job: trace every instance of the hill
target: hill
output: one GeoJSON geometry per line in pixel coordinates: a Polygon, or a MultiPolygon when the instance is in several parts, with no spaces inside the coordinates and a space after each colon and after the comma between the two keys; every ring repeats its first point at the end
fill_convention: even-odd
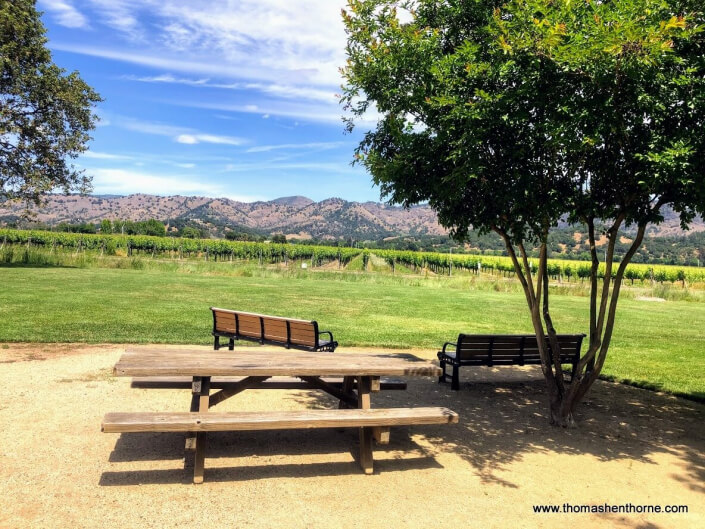
{"type": "MultiPolygon", "coordinates": [[[[167,197],[141,194],[115,197],[102,196],[50,195],[45,206],[34,211],[37,221],[48,224],[88,222],[98,223],[103,219],[122,219],[141,221],[153,218],[171,224],[189,221],[204,224],[218,232],[226,227],[259,232],[264,234],[283,233],[290,237],[324,239],[353,238],[371,240],[400,235],[441,236],[448,232],[438,224],[435,213],[427,206],[417,206],[408,210],[374,202],[361,203],[332,198],[318,202],[300,196],[279,198],[271,201],[245,203],[223,198],[172,196],[167,197]]],[[[23,207],[16,205],[0,211],[0,221],[11,222],[21,215],[23,207]]]]}

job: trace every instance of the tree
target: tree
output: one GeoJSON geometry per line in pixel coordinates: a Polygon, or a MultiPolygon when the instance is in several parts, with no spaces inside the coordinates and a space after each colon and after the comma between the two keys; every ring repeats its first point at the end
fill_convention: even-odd
{"type": "Polygon", "coordinates": [[[375,129],[367,132],[356,151],[356,160],[369,170],[383,197],[405,206],[427,201],[456,239],[463,240],[472,226],[482,233],[495,232],[502,238],[524,292],[540,347],[542,370],[547,384],[552,425],[573,426],[575,409],[602,370],[612,337],[620,289],[627,265],[641,245],[647,224],[661,222],[661,207],[669,203],[679,214],[683,228],[705,207],[705,48],[703,7],[695,0],[627,0],[598,2],[583,0],[438,1],[351,0],[343,16],[348,36],[343,103],[352,113],[348,128],[371,107],[381,115],[375,129]],[[590,253],[589,341],[573,381],[565,380],[558,359],[560,350],[550,309],[547,246],[549,229],[563,218],[588,226],[590,253]],[[613,265],[620,226],[636,225],[636,236],[618,265],[613,265]],[[605,222],[608,241],[603,281],[598,276],[597,226],[605,222]],[[538,266],[533,267],[526,250],[539,245],[538,266]]]}
{"type": "Polygon", "coordinates": [[[113,226],[112,222],[108,219],[104,219],[101,221],[100,228],[100,232],[103,234],[112,234],[113,232],[113,226]]]}
{"type": "Polygon", "coordinates": [[[180,236],[184,238],[188,238],[195,239],[202,238],[202,232],[197,228],[189,226],[185,226],[181,231],[180,236]]]}
{"type": "Polygon", "coordinates": [[[287,239],[285,235],[283,234],[274,234],[271,239],[272,243],[283,244],[287,244],[287,239]]]}
{"type": "Polygon", "coordinates": [[[0,7],[0,200],[19,200],[28,204],[41,204],[43,194],[59,189],[66,193],[75,191],[86,192],[91,188],[90,178],[67,161],[86,150],[86,144],[90,137],[87,132],[94,128],[97,116],[92,113],[92,105],[100,101],[100,97],[74,72],[68,74],[52,62],[51,55],[46,46],[46,30],[41,22],[33,0],[2,0],[0,7]]]}

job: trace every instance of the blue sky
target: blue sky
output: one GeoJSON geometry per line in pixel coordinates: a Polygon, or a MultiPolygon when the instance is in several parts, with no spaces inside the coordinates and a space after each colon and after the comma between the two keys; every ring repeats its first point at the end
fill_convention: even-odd
{"type": "Polygon", "coordinates": [[[362,167],[350,167],[354,149],[370,122],[359,124],[353,134],[345,134],[338,97],[341,81],[338,69],[345,61],[345,36],[340,15],[345,0],[244,0],[234,1],[166,0],[38,0],[55,63],[70,71],[75,70],[106,99],[96,109],[101,118],[88,151],[77,162],[93,178],[95,194],[129,194],[134,193],[198,195],[224,197],[245,201],[265,200],[292,195],[305,195],[317,201],[334,196],[356,201],[379,200],[379,193],[362,167]]]}

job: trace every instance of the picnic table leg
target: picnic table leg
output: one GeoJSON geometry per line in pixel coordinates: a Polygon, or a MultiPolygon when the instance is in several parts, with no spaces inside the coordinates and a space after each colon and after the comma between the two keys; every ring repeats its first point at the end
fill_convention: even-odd
{"type": "MultiPolygon", "coordinates": [[[[373,474],[373,454],[372,449],[373,427],[360,427],[360,464],[365,474],[373,474]]],[[[363,409],[367,409],[371,408],[370,395],[372,383],[372,378],[368,376],[362,376],[358,378],[358,408],[363,409]]]]}
{"type": "MultiPolygon", "coordinates": [[[[349,376],[344,376],[342,386],[341,388],[343,393],[348,394],[353,394],[353,389],[355,385],[355,377],[349,376]]],[[[344,409],[351,407],[345,401],[341,400],[339,402],[339,409],[344,409]]]]}
{"type": "MultiPolygon", "coordinates": [[[[195,449],[194,474],[193,483],[198,484],[203,483],[205,457],[206,437],[206,432],[196,432],[195,449]]],[[[209,398],[211,377],[200,377],[200,388],[196,381],[198,377],[194,377],[194,382],[193,391],[194,397],[198,397],[198,413],[208,413],[210,396],[209,398]]]]}

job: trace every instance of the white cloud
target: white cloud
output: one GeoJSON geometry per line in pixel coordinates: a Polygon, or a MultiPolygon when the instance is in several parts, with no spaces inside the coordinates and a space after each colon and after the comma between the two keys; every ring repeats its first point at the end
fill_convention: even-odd
{"type": "Polygon", "coordinates": [[[148,83],[160,83],[181,84],[198,87],[237,90],[252,90],[276,97],[299,100],[304,99],[338,104],[339,96],[332,90],[328,90],[302,86],[275,84],[234,82],[236,83],[221,83],[213,82],[208,78],[194,79],[178,77],[168,73],[156,76],[123,76],[122,79],[148,83]]]}
{"type": "MultiPolygon", "coordinates": [[[[320,121],[322,113],[331,114],[338,106],[336,95],[342,80],[338,69],[345,63],[345,34],[340,12],[347,4],[347,0],[308,0],[301,2],[286,0],[233,0],[214,2],[195,2],[191,0],[82,0],[81,6],[95,28],[107,27],[118,31],[108,33],[123,40],[109,44],[110,40],[97,39],[90,43],[67,40],[49,43],[52,49],[120,61],[174,73],[168,73],[132,78],[144,82],[177,83],[211,88],[256,91],[275,100],[306,101],[315,102],[318,108],[313,119],[320,121]]],[[[281,108],[279,112],[268,111],[270,104],[252,105],[244,101],[245,111],[307,119],[306,115],[281,108]]],[[[68,5],[69,0],[44,0],[55,5],[68,5]]]]}
{"type": "MultiPolygon", "coordinates": [[[[305,103],[283,101],[269,101],[260,105],[248,104],[232,104],[224,102],[198,101],[191,99],[176,101],[161,101],[163,102],[181,106],[231,112],[265,114],[289,118],[309,122],[327,123],[342,126],[342,117],[344,113],[342,109],[334,105],[321,105],[305,103]]],[[[377,113],[371,110],[362,118],[356,118],[357,123],[375,124],[379,118],[377,113]]],[[[298,120],[294,125],[299,125],[298,120]]]]}
{"type": "Polygon", "coordinates": [[[237,137],[217,135],[199,132],[190,128],[177,126],[156,122],[147,122],[132,118],[122,117],[116,120],[116,126],[140,133],[171,137],[174,142],[191,145],[203,143],[237,146],[243,145],[247,143],[246,139],[237,137]]]}
{"type": "Polygon", "coordinates": [[[206,143],[239,146],[244,144],[247,141],[241,138],[226,136],[222,136],[207,134],[181,134],[176,139],[177,143],[188,144],[193,144],[206,143]]]}
{"type": "Polygon", "coordinates": [[[45,9],[52,14],[55,21],[60,25],[70,28],[86,28],[89,26],[87,18],[72,5],[69,1],[61,0],[39,0],[40,7],[45,9]]]}
{"type": "Polygon", "coordinates": [[[332,149],[344,145],[344,142],[311,142],[313,143],[295,144],[268,145],[251,147],[245,152],[249,153],[268,152],[276,150],[307,150],[312,149],[319,150],[332,149]]]}
{"type": "Polygon", "coordinates": [[[186,144],[197,144],[199,143],[195,136],[188,134],[182,134],[176,137],[176,141],[179,143],[186,144]]]}
{"type": "Polygon", "coordinates": [[[86,173],[93,176],[94,193],[99,194],[120,194],[143,193],[160,195],[191,194],[209,196],[216,196],[223,193],[223,189],[219,186],[206,183],[201,180],[183,176],[167,176],[134,171],[127,169],[95,168],[88,168],[86,173]]]}
{"type": "Polygon", "coordinates": [[[187,169],[192,169],[196,167],[196,164],[194,163],[174,163],[174,166],[187,169]]]}
{"type": "Polygon", "coordinates": [[[133,159],[131,156],[121,155],[99,152],[89,150],[81,154],[81,157],[86,158],[93,159],[116,160],[128,160],[133,159]]]}
{"type": "Polygon", "coordinates": [[[160,123],[147,122],[131,118],[121,118],[116,122],[116,126],[136,132],[155,135],[167,136],[176,138],[182,134],[188,129],[181,127],[160,123]]]}
{"type": "Polygon", "coordinates": [[[210,87],[216,85],[209,84],[209,78],[197,79],[192,79],[175,77],[171,74],[162,74],[155,76],[145,76],[141,77],[132,75],[128,75],[120,77],[123,79],[148,83],[159,83],[182,84],[194,86],[206,86],[210,87]]]}
{"type": "Polygon", "coordinates": [[[249,163],[227,164],[224,168],[224,172],[232,172],[234,173],[260,171],[278,171],[293,170],[314,171],[323,172],[332,175],[344,175],[359,174],[360,170],[350,166],[350,163],[318,162],[282,163],[263,162],[265,163],[249,163]]]}

